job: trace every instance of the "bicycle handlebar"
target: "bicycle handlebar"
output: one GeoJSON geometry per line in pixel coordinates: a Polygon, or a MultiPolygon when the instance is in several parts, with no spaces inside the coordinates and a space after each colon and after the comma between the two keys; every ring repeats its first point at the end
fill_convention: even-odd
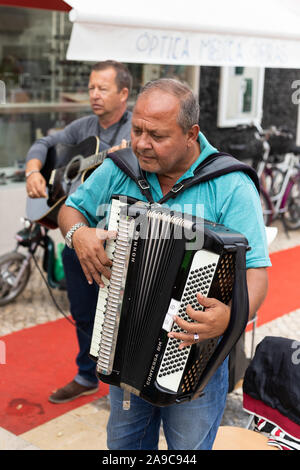
{"type": "Polygon", "coordinates": [[[255,129],[256,130],[256,134],[255,135],[258,140],[267,140],[272,136],[280,136],[289,138],[293,138],[293,136],[292,132],[288,129],[280,127],[272,126],[266,129],[263,129],[260,124],[254,121],[249,124],[243,124],[236,126],[236,130],[239,131],[249,129],[255,129]]]}

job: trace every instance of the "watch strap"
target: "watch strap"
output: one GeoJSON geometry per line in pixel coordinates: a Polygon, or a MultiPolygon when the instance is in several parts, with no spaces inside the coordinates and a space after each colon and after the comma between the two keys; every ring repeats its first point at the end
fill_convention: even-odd
{"type": "Polygon", "coordinates": [[[88,225],[86,223],[80,222],[78,223],[77,223],[70,228],[65,237],[65,241],[67,245],[69,248],[73,248],[72,238],[77,229],[78,229],[81,227],[88,227],[88,225]]]}
{"type": "Polygon", "coordinates": [[[34,169],[30,171],[25,173],[25,177],[26,179],[34,173],[40,173],[40,170],[36,169],[34,169]]]}

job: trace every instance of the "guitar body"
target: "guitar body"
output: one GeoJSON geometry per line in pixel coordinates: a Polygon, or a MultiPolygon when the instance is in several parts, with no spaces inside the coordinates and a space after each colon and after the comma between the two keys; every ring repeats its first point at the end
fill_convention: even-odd
{"type": "MultiPolygon", "coordinates": [[[[82,177],[82,172],[80,171],[82,159],[90,158],[90,156],[99,152],[100,142],[98,137],[92,136],[74,146],[58,144],[56,147],[51,149],[48,167],[53,164],[51,173],[47,167],[45,170],[45,174],[42,173],[46,180],[49,191],[49,197],[47,202],[50,207],[54,206],[62,197],[67,198],[69,194],[75,191],[79,185],[83,182],[82,177]]],[[[108,147],[104,144],[101,144],[102,150],[108,147]]]]}
{"type": "MultiPolygon", "coordinates": [[[[28,219],[39,223],[51,229],[58,228],[57,219],[58,213],[60,208],[70,194],[75,191],[80,184],[84,181],[101,162],[90,166],[92,167],[81,172],[79,160],[91,157],[91,155],[98,154],[100,147],[100,139],[94,135],[75,145],[58,144],[48,150],[45,164],[41,172],[46,181],[46,186],[47,198],[27,198],[26,213],[28,219]],[[72,178],[67,177],[69,173],[72,178]]],[[[106,145],[101,143],[102,150],[108,149],[106,145]]]]}
{"type": "Polygon", "coordinates": [[[109,146],[100,142],[99,138],[95,136],[91,136],[76,145],[71,145],[59,144],[49,150],[47,155],[46,162],[41,172],[46,181],[46,186],[47,198],[27,198],[26,213],[28,219],[32,221],[40,223],[50,229],[54,229],[58,227],[57,220],[58,213],[60,208],[69,195],[77,189],[103,161],[108,154],[131,146],[131,143],[124,140],[119,145],[109,148],[109,146]]]}

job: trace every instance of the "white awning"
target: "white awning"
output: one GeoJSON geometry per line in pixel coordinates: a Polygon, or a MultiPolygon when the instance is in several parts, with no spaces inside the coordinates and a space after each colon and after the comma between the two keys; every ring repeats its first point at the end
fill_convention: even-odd
{"type": "Polygon", "coordinates": [[[108,1],[82,0],[65,0],[71,7],[70,20],[74,23],[66,59],[74,60],[97,61],[111,59],[132,63],[178,64],[187,65],[248,66],[300,68],[300,0],[186,0],[153,0],[146,2],[139,0],[130,0],[126,2],[119,0],[108,1]]]}

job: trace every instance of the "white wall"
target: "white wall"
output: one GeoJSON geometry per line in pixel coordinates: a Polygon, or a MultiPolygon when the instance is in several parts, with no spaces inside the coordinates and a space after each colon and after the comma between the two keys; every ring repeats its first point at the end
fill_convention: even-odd
{"type": "Polygon", "coordinates": [[[14,249],[16,243],[14,237],[15,233],[23,227],[19,219],[25,216],[26,196],[25,184],[23,183],[8,184],[0,186],[0,254],[3,254],[14,249]]]}
{"type": "MultiPolygon", "coordinates": [[[[21,230],[23,227],[20,220],[21,218],[26,216],[25,210],[26,206],[26,194],[25,183],[10,183],[6,185],[0,185],[0,255],[12,250],[16,247],[16,242],[14,237],[17,231],[21,230]]],[[[57,228],[49,233],[55,242],[62,241],[62,237],[60,232],[57,228]]]]}

